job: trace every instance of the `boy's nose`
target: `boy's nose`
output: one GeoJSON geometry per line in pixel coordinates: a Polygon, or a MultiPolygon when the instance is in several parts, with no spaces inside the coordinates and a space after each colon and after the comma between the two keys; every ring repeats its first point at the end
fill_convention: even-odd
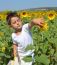
{"type": "Polygon", "coordinates": [[[20,22],[15,22],[18,24],[20,22]]]}
{"type": "Polygon", "coordinates": [[[18,25],[19,25],[19,23],[15,23],[18,25]]]}
{"type": "Polygon", "coordinates": [[[19,25],[19,23],[16,24],[19,25]]]}

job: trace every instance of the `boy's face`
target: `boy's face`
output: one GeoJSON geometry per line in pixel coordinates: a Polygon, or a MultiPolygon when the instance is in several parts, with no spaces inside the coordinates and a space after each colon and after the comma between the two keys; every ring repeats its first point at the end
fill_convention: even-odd
{"type": "Polygon", "coordinates": [[[21,20],[17,17],[12,17],[11,20],[11,26],[16,30],[21,29],[22,28],[22,24],[21,20]]]}

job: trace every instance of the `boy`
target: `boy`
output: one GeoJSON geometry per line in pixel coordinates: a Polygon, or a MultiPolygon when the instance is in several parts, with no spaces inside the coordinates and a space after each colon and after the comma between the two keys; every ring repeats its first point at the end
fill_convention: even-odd
{"type": "Polygon", "coordinates": [[[8,25],[14,29],[16,31],[13,33],[12,34],[13,48],[14,53],[13,51],[14,57],[16,60],[16,57],[18,57],[20,65],[32,65],[32,61],[30,62],[26,62],[22,59],[26,56],[30,56],[30,54],[33,58],[33,50],[31,50],[25,51],[25,49],[28,45],[33,44],[33,41],[32,36],[30,30],[34,25],[38,25],[38,26],[42,27],[42,26],[44,19],[42,18],[37,18],[30,21],[32,22],[22,25],[22,20],[21,22],[20,16],[19,16],[14,12],[12,12],[8,14],[6,20],[7,18],[7,21],[8,25]],[[19,56],[17,56],[17,55],[18,55],[19,56]]]}

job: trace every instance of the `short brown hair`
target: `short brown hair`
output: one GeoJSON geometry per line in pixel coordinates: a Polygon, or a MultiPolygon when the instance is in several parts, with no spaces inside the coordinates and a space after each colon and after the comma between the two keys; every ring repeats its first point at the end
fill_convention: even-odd
{"type": "Polygon", "coordinates": [[[20,19],[20,15],[19,15],[15,12],[9,12],[11,13],[7,13],[7,15],[6,20],[8,25],[11,25],[11,18],[14,17],[19,17],[20,19]]]}

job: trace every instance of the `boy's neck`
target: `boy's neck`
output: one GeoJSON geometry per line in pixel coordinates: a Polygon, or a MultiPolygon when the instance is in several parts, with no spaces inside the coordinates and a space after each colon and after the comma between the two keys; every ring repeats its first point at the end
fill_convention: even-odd
{"type": "Polygon", "coordinates": [[[22,33],[20,32],[16,32],[16,35],[20,35],[22,33]]]}
{"type": "Polygon", "coordinates": [[[21,33],[22,29],[17,29],[19,30],[15,30],[15,33],[21,33]]]}

